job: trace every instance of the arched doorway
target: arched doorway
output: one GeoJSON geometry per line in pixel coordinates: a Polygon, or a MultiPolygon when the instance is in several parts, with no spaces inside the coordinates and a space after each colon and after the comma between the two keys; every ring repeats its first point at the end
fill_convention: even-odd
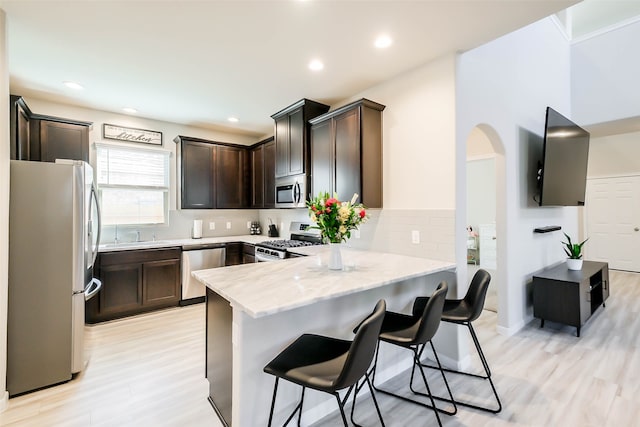
{"type": "Polygon", "coordinates": [[[486,124],[479,124],[470,131],[466,143],[466,222],[466,232],[468,278],[470,279],[478,268],[483,268],[491,273],[492,279],[484,308],[498,313],[498,325],[503,324],[500,320],[507,312],[504,308],[508,299],[506,249],[506,191],[504,146],[500,137],[492,127],[486,124]]]}

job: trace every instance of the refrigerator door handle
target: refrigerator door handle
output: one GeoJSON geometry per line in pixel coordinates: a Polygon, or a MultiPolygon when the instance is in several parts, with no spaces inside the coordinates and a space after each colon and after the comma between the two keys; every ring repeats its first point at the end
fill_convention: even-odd
{"type": "Polygon", "coordinates": [[[97,294],[101,289],[102,287],[102,282],[98,279],[93,277],[91,281],[88,285],[83,292],[85,297],[85,301],[87,301],[97,294]]]}
{"type": "MultiPolygon", "coordinates": [[[[95,248],[92,248],[93,253],[91,266],[95,265],[95,262],[98,254],[101,237],[101,230],[102,226],[101,221],[101,215],[100,208],[98,200],[96,188],[94,184],[92,184],[91,191],[91,203],[95,203],[97,215],[97,235],[95,248]]],[[[91,241],[90,244],[94,244],[91,241]]]]}

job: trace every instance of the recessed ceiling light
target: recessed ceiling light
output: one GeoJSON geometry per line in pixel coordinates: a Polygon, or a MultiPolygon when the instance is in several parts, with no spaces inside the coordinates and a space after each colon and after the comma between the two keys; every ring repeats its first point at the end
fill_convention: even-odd
{"type": "Polygon", "coordinates": [[[309,69],[310,69],[314,71],[319,71],[323,69],[324,68],[324,64],[319,60],[317,59],[313,59],[309,64],[309,69]]]}
{"type": "Polygon", "coordinates": [[[229,117],[228,120],[230,122],[235,123],[239,121],[239,119],[235,117],[229,117]]]}
{"type": "Polygon", "coordinates": [[[71,81],[64,81],[63,84],[69,88],[76,90],[81,90],[85,88],[81,85],[75,82],[71,81]]]}
{"type": "Polygon", "coordinates": [[[389,47],[392,43],[392,39],[387,35],[380,35],[375,39],[374,46],[377,48],[381,49],[389,47]]]}
{"type": "Polygon", "coordinates": [[[135,108],[130,107],[126,107],[122,109],[122,110],[127,113],[134,114],[138,112],[135,108]]]}

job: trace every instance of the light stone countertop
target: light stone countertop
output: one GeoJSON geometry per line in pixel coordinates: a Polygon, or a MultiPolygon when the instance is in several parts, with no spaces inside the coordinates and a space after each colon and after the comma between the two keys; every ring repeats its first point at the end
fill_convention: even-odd
{"type": "Polygon", "coordinates": [[[385,285],[454,268],[455,263],[393,254],[342,248],[342,254],[344,269],[340,271],[332,271],[327,268],[329,246],[324,245],[299,249],[295,251],[309,256],[278,261],[239,265],[223,268],[193,271],[192,275],[212,290],[230,302],[233,307],[244,311],[252,317],[257,318],[311,304],[320,301],[380,287],[385,285]]]}
{"type": "Polygon", "coordinates": [[[107,243],[99,245],[99,252],[111,252],[129,250],[150,249],[154,249],[174,247],[179,247],[191,245],[216,244],[223,244],[233,242],[239,242],[253,244],[275,239],[266,235],[239,235],[237,236],[231,236],[209,237],[197,239],[190,238],[184,239],[169,239],[153,241],[133,242],[124,242],[116,244],[112,243],[107,243]]]}

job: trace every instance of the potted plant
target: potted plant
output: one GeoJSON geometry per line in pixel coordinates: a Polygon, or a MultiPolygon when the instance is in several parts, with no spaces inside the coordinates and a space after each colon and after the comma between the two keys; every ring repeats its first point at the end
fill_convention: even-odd
{"type": "Polygon", "coordinates": [[[566,242],[561,242],[564,246],[564,250],[568,257],[567,261],[567,265],[569,270],[581,270],[583,262],[582,255],[582,248],[588,239],[588,238],[580,243],[573,243],[569,235],[565,233],[564,234],[567,240],[566,242]]]}

